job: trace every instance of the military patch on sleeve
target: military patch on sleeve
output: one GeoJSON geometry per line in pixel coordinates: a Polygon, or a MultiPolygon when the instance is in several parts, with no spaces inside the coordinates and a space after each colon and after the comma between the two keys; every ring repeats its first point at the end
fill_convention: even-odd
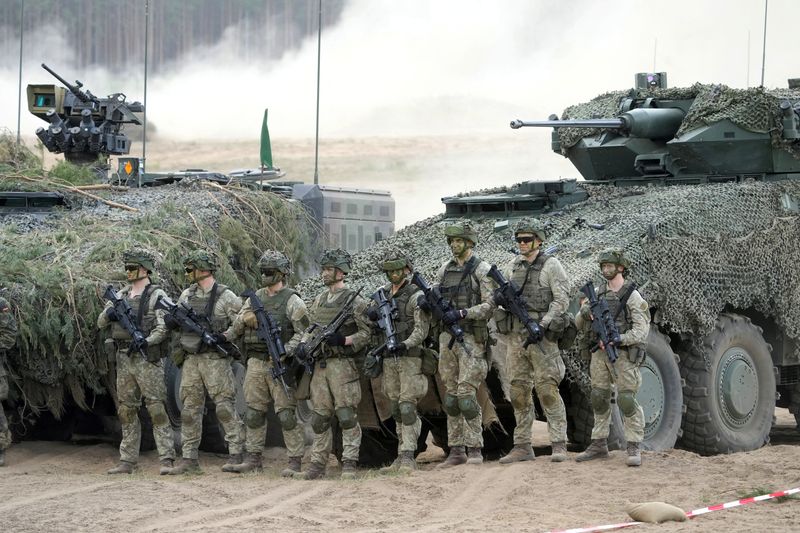
{"type": "Polygon", "coordinates": [[[647,311],[648,309],[648,304],[644,301],[642,301],[640,305],[640,310],[643,311],[647,311]]]}

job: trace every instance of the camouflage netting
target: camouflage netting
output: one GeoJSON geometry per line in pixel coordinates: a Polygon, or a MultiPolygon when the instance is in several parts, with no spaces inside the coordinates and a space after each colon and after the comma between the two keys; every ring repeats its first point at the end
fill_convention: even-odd
{"type": "MultiPolygon", "coordinates": [[[[550,236],[545,246],[558,245],[557,255],[568,273],[573,296],[588,279],[601,280],[596,260],[597,252],[608,247],[622,247],[633,263],[629,276],[640,285],[644,296],[657,311],[655,318],[665,332],[681,334],[696,343],[713,330],[718,314],[726,309],[753,309],[773,318],[781,329],[793,339],[800,340],[800,267],[798,204],[800,200],[800,182],[769,182],[659,188],[638,187],[621,189],[600,185],[586,185],[591,199],[540,218],[550,226],[550,236]],[[605,226],[602,231],[575,224],[577,218],[605,226]]],[[[354,265],[348,281],[352,287],[366,286],[363,293],[367,296],[386,279],[377,269],[384,250],[397,247],[408,254],[417,269],[430,279],[442,263],[451,257],[442,232],[447,222],[440,216],[421,221],[400,231],[395,235],[354,256],[354,265]]],[[[514,245],[510,229],[494,233],[495,218],[474,222],[478,235],[477,255],[491,263],[503,264],[511,259],[514,245]]],[[[302,282],[300,287],[306,299],[312,297],[323,288],[317,278],[302,282]]],[[[588,382],[578,360],[568,363],[572,379],[586,386],[588,382]]]]}
{"type": "MultiPolygon", "coordinates": [[[[779,107],[780,102],[786,99],[796,101],[800,100],[800,90],[776,89],[767,90],[762,88],[736,89],[721,85],[707,85],[696,83],[692,87],[659,89],[650,91],[636,90],[607,92],[588,102],[568,107],[563,113],[561,119],[581,119],[614,118],[619,115],[619,105],[622,100],[628,98],[640,99],[650,97],[669,100],[684,99],[695,99],[675,136],[677,137],[697,127],[727,119],[746,130],[758,133],[770,132],[775,145],[787,150],[800,159],[800,154],[795,146],[780,137],[783,129],[779,107]]],[[[598,135],[600,129],[560,128],[558,132],[562,147],[562,153],[585,137],[598,135]]]]}
{"type": "MultiPolygon", "coordinates": [[[[103,305],[102,294],[107,283],[123,284],[122,251],[133,246],[143,247],[158,256],[154,280],[176,299],[185,283],[182,260],[189,250],[202,246],[215,252],[221,260],[217,278],[237,292],[259,284],[257,261],[264,249],[281,249],[300,266],[308,264],[317,234],[304,210],[297,204],[274,195],[237,188],[223,188],[202,182],[185,180],[179,184],[124,192],[90,191],[106,199],[137,208],[138,212],[125,211],[66,191],[72,208],[43,215],[13,215],[0,218],[0,278],[7,290],[2,294],[12,302],[20,328],[18,348],[9,354],[9,371],[13,383],[12,392],[32,410],[47,409],[58,416],[63,410],[68,392],[77,404],[85,408],[87,391],[99,393],[108,391],[108,366],[95,321],[103,305]]],[[[20,174],[0,174],[0,185],[5,191],[47,188],[43,183],[26,181],[20,174]]]]}

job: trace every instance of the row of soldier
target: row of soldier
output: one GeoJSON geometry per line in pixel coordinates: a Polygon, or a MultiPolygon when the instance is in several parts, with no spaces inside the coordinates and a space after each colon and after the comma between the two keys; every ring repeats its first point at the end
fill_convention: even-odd
{"type": "MultiPolygon", "coordinates": [[[[546,418],[554,463],[566,460],[566,411],[558,390],[566,372],[558,342],[570,324],[567,274],[557,258],[543,252],[546,231],[537,221],[524,219],[514,229],[519,253],[503,270],[541,335],[535,338],[510,308],[508,297],[494,283],[490,265],[475,255],[477,236],[468,224],[448,226],[444,233],[453,257],[439,268],[434,285],[446,305],[439,308],[411,278],[412,264],[400,251],[390,253],[379,265],[388,280],[382,289],[396,307],[395,342],[387,343],[379,364],[372,349],[362,369],[358,364],[369,347],[381,342],[377,307],[345,284],[352,262],[347,251],[327,250],[320,260],[325,288],[309,306],[287,284],[292,265],[284,254],[267,250],[260,259],[262,287],[244,301],[214,278],[217,265],[213,254],[198,249],[183,261],[188,285],[175,305],[149,277],[156,268],[150,253],[132,249],[123,255],[128,284],[119,292],[142,334],[132,336],[117,308],[110,300],[96,322],[101,330],[111,326],[108,344],[116,354],[118,414],[122,427],[119,462],[109,473],[133,473],[138,459],[141,434],[138,412],[143,400],[150,413],[162,474],[200,473],[198,458],[206,393],[214,402],[230,453],[223,472],[261,471],[268,409],[271,402],[280,421],[289,460],[281,475],[313,479],[324,477],[333,442],[331,423],[335,415],[342,433],[342,478],[355,478],[362,433],[356,411],[361,398],[360,373],[383,374],[382,389],[389,400],[399,439],[397,460],[384,471],[415,471],[415,454],[421,426],[417,403],[426,393],[429,379],[422,371],[425,339],[438,332],[438,371],[445,388],[442,407],[447,416],[449,454],[439,467],[483,463],[482,410],[476,393],[489,372],[489,319],[493,318],[507,345],[507,376],[516,423],[513,449],[500,460],[501,465],[535,459],[531,443],[535,390],[546,418]],[[296,415],[296,393],[275,377],[276,364],[258,333],[260,311],[277,320],[286,356],[310,370],[311,426],[315,435],[307,468],[301,472],[305,433],[296,415]],[[181,350],[171,354],[182,370],[180,392],[182,457],[176,461],[172,426],[165,410],[166,393],[162,356],[171,329],[178,332],[181,350]],[[235,340],[247,360],[244,390],[246,409],[243,421],[237,412],[230,350],[235,340]],[[170,312],[170,306],[187,308],[207,326],[207,331],[188,328],[170,312]],[[337,316],[339,327],[320,330],[337,316]]],[[[641,465],[640,445],[643,438],[643,413],[635,398],[641,379],[638,367],[650,323],[648,305],[623,274],[630,265],[620,251],[602,252],[598,259],[605,282],[597,290],[611,310],[621,334],[614,344],[619,357],[611,363],[601,340],[586,334],[593,347],[590,366],[595,424],[589,449],[576,457],[577,461],[606,457],[613,385],[624,421],[628,466],[641,465]]],[[[573,321],[578,328],[589,328],[594,318],[586,303],[573,321]]],[[[0,456],[11,440],[0,409],[0,456]]],[[[0,327],[11,317],[0,304],[0,327]]],[[[7,384],[0,374],[0,400],[7,384]]],[[[7,340],[0,334],[0,349],[7,340]]]]}

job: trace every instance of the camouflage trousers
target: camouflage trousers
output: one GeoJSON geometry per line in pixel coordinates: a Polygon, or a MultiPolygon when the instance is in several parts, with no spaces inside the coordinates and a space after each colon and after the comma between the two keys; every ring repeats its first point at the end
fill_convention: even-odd
{"type": "Polygon", "coordinates": [[[0,450],[4,450],[10,446],[11,442],[11,436],[8,424],[8,421],[2,405],[2,401],[7,399],[9,389],[8,382],[1,362],[0,364],[0,450]]]}
{"type": "Polygon", "coordinates": [[[335,358],[317,362],[315,366],[310,386],[312,409],[312,427],[315,433],[311,453],[311,462],[326,465],[332,448],[332,434],[330,423],[334,414],[339,418],[340,426],[351,425],[354,420],[355,425],[349,428],[342,427],[342,441],[343,447],[342,460],[358,461],[362,435],[362,431],[357,419],[357,412],[361,397],[360,377],[354,358],[335,358]]]}
{"type": "MultiPolygon", "coordinates": [[[[390,356],[384,360],[382,379],[382,390],[389,399],[392,405],[392,413],[396,423],[396,430],[398,438],[398,452],[409,451],[416,451],[421,428],[421,420],[416,412],[417,402],[426,394],[428,386],[428,377],[422,374],[421,367],[422,359],[419,357],[405,356],[395,359],[390,356]],[[413,406],[414,414],[412,424],[406,424],[403,420],[403,409],[413,406]]],[[[406,421],[412,416],[405,415],[406,421]]]]}
{"type": "Polygon", "coordinates": [[[292,387],[288,387],[289,398],[284,390],[280,380],[274,380],[271,373],[273,366],[272,362],[252,357],[248,361],[246,374],[244,382],[244,394],[248,411],[245,416],[245,428],[246,432],[245,445],[246,451],[250,453],[263,453],[267,428],[266,418],[269,404],[274,402],[274,409],[283,426],[293,426],[292,429],[282,429],[286,449],[289,457],[302,457],[304,450],[304,433],[302,424],[298,423],[296,416],[297,401],[292,387]]]}
{"type": "Polygon", "coordinates": [[[138,459],[141,441],[141,424],[139,418],[139,410],[143,399],[152,421],[154,438],[160,459],[175,458],[173,431],[165,409],[166,391],[163,363],[160,361],[156,363],[147,362],[137,352],[129,357],[126,350],[118,350],[116,355],[117,367],[116,385],[118,400],[117,410],[122,430],[122,440],[120,444],[120,459],[135,464],[138,459]]]}
{"type": "Polygon", "coordinates": [[[225,432],[225,437],[230,455],[243,453],[244,426],[235,408],[235,387],[230,358],[220,358],[215,351],[187,355],[182,368],[180,395],[183,406],[182,413],[182,456],[187,459],[197,459],[199,446],[202,434],[202,423],[204,411],[206,390],[215,404],[217,417],[225,432]]]}
{"type": "Polygon", "coordinates": [[[591,355],[590,371],[592,390],[592,403],[595,419],[591,439],[600,439],[607,438],[610,432],[611,410],[610,400],[612,387],[616,384],[617,394],[617,403],[620,407],[624,428],[624,434],[627,442],[642,442],[644,435],[644,419],[643,410],[635,396],[641,386],[642,380],[638,364],[633,363],[630,359],[628,349],[618,348],[618,358],[613,365],[609,362],[606,352],[599,350],[591,355]]]}
{"type": "Polygon", "coordinates": [[[463,336],[466,348],[456,341],[452,349],[448,348],[451,337],[448,333],[442,333],[439,338],[440,358],[438,368],[445,390],[445,411],[447,415],[448,439],[449,446],[466,446],[481,449],[483,445],[482,422],[482,409],[476,398],[478,389],[487,376],[488,366],[484,345],[476,343],[474,335],[467,333],[463,336]],[[469,417],[465,417],[463,407],[469,405],[473,411],[469,417]],[[457,401],[456,408],[448,407],[457,401]]]}
{"type": "Polygon", "coordinates": [[[526,350],[523,345],[528,335],[512,331],[507,338],[507,352],[508,378],[510,382],[510,395],[516,422],[514,445],[526,445],[531,443],[532,424],[535,418],[535,411],[531,389],[535,390],[547,420],[550,442],[566,442],[567,436],[566,408],[559,392],[559,386],[565,375],[565,366],[556,343],[543,338],[540,343],[529,345],[526,350]]]}

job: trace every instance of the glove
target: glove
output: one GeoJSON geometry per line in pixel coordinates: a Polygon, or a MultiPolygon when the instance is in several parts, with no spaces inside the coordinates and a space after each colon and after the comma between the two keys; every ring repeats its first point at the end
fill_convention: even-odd
{"type": "Polygon", "coordinates": [[[344,335],[338,332],[334,332],[325,336],[325,341],[328,346],[335,347],[341,347],[345,346],[346,339],[344,335]]]}
{"type": "Polygon", "coordinates": [[[493,295],[494,301],[497,306],[501,306],[507,309],[508,302],[503,293],[501,289],[498,288],[493,291],[493,295]]]}
{"type": "Polygon", "coordinates": [[[258,324],[257,317],[253,311],[247,310],[243,315],[242,319],[244,323],[248,328],[253,329],[258,329],[258,324]]]}
{"type": "Polygon", "coordinates": [[[465,318],[466,314],[466,310],[462,309],[452,309],[445,313],[442,318],[442,321],[445,325],[449,326],[456,323],[461,319],[465,318]]]}
{"type": "Polygon", "coordinates": [[[146,353],[148,346],[148,342],[146,338],[142,338],[139,342],[135,342],[133,343],[133,347],[134,351],[141,351],[146,353]]]}
{"type": "Polygon", "coordinates": [[[294,356],[299,362],[304,363],[308,358],[307,347],[307,343],[302,342],[297,345],[294,354],[294,356]]]}
{"type": "Polygon", "coordinates": [[[362,372],[363,370],[364,375],[371,379],[376,379],[381,375],[383,368],[382,362],[382,358],[373,354],[374,353],[369,353],[366,357],[364,362],[362,372]]]}
{"type": "Polygon", "coordinates": [[[430,313],[431,309],[430,305],[424,295],[420,295],[417,301],[417,305],[422,311],[430,313]]]}
{"type": "Polygon", "coordinates": [[[110,321],[115,322],[119,320],[119,317],[114,307],[109,307],[105,312],[106,316],[110,321]]]}
{"type": "Polygon", "coordinates": [[[167,313],[164,317],[164,321],[165,325],[168,330],[174,330],[179,328],[180,326],[178,322],[174,319],[172,315],[168,314],[167,313]]]}
{"type": "Polygon", "coordinates": [[[216,333],[212,335],[213,340],[215,344],[224,344],[228,342],[227,339],[223,333],[216,333]]]}
{"type": "Polygon", "coordinates": [[[389,350],[390,354],[394,356],[401,356],[407,353],[408,349],[404,342],[399,342],[393,347],[394,348],[389,350]]]}
{"type": "Polygon", "coordinates": [[[370,321],[375,322],[377,322],[380,318],[377,307],[373,305],[372,305],[367,308],[366,313],[366,314],[370,321]]]}

